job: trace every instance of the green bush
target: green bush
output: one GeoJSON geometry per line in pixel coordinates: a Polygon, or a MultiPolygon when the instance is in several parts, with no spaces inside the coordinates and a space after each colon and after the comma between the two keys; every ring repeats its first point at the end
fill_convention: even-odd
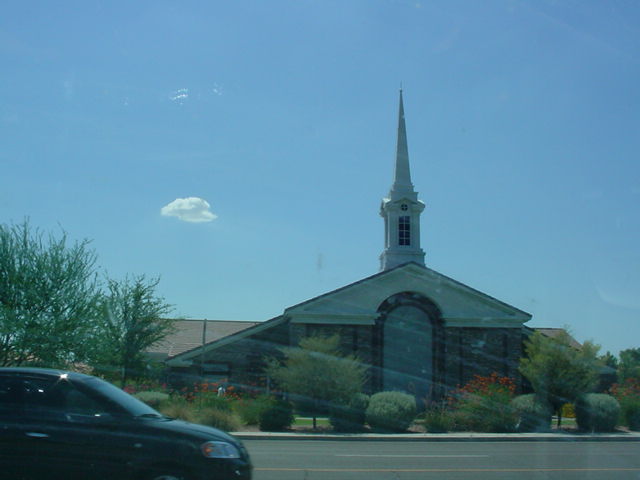
{"type": "Polygon", "coordinates": [[[626,399],[620,402],[622,423],[626,424],[630,430],[636,431],[640,430],[640,398],[635,398],[633,399],[626,399]]]}
{"type": "Polygon", "coordinates": [[[153,391],[142,391],[132,395],[136,398],[142,401],[153,408],[157,409],[161,404],[169,399],[169,395],[165,393],[153,391]]]}
{"type": "Polygon", "coordinates": [[[585,431],[602,432],[613,431],[617,423],[620,412],[620,406],[617,400],[610,395],[604,394],[589,393],[579,397],[575,405],[577,423],[579,428],[585,431]]]}
{"type": "Polygon", "coordinates": [[[369,404],[366,410],[366,419],[370,426],[376,430],[400,432],[406,431],[416,417],[416,405],[414,397],[406,393],[391,391],[377,393],[371,396],[369,404]]]}
{"type": "Polygon", "coordinates": [[[517,431],[522,432],[539,432],[549,430],[552,417],[552,407],[543,399],[534,394],[526,394],[515,397],[511,402],[511,406],[518,418],[516,426],[517,431]]]}
{"type": "Polygon", "coordinates": [[[621,409],[621,414],[620,423],[626,425],[631,430],[640,430],[640,379],[632,378],[627,378],[623,383],[611,385],[611,393],[619,402],[621,409]]]}
{"type": "Polygon", "coordinates": [[[196,420],[197,410],[193,405],[181,396],[172,396],[166,401],[161,403],[158,409],[161,413],[169,417],[183,420],[193,422],[196,420]]]}
{"type": "Polygon", "coordinates": [[[268,406],[272,398],[262,394],[254,399],[248,398],[239,400],[233,403],[233,409],[240,417],[243,423],[247,425],[258,425],[261,411],[268,406]]]}
{"type": "Polygon", "coordinates": [[[260,410],[259,417],[259,427],[261,431],[279,431],[284,430],[290,427],[294,420],[293,413],[293,407],[290,402],[273,398],[267,402],[263,409],[260,410]]]}
{"type": "Polygon", "coordinates": [[[357,432],[363,430],[366,418],[366,411],[369,404],[369,396],[365,394],[359,393],[354,395],[347,405],[332,405],[330,409],[330,415],[329,420],[334,430],[340,432],[357,432]]]}
{"type": "Polygon", "coordinates": [[[428,433],[445,433],[455,429],[455,415],[443,405],[436,406],[433,406],[427,409],[421,416],[421,421],[428,433]]]}
{"type": "Polygon", "coordinates": [[[218,396],[217,392],[201,392],[196,395],[194,399],[194,404],[200,408],[207,409],[214,409],[229,412],[231,411],[231,402],[229,398],[224,396],[218,396]]]}
{"type": "Polygon", "coordinates": [[[457,401],[455,408],[456,409],[455,416],[457,429],[481,432],[511,432],[515,431],[517,421],[517,417],[510,404],[511,396],[509,393],[501,392],[494,392],[491,396],[476,394],[466,394],[457,401]]]}
{"type": "Polygon", "coordinates": [[[195,417],[195,422],[204,425],[210,426],[225,431],[237,431],[240,429],[241,423],[240,419],[237,414],[230,411],[221,410],[214,408],[208,408],[199,412],[195,417]]]}

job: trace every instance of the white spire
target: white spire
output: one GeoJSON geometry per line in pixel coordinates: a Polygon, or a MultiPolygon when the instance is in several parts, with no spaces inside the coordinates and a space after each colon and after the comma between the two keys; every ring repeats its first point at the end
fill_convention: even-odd
{"type": "Polygon", "coordinates": [[[407,140],[403,101],[402,88],[400,92],[397,139],[394,179],[389,195],[391,199],[404,195],[415,195],[414,188],[411,180],[407,140]]]}
{"type": "Polygon", "coordinates": [[[384,198],[381,205],[380,214],[385,220],[385,248],[380,257],[381,265],[381,270],[386,270],[405,263],[414,262],[424,266],[425,253],[420,247],[420,215],[425,207],[424,203],[419,201],[411,180],[404,111],[402,89],[400,93],[397,140],[394,176],[394,180],[389,193],[389,198],[384,198]]]}

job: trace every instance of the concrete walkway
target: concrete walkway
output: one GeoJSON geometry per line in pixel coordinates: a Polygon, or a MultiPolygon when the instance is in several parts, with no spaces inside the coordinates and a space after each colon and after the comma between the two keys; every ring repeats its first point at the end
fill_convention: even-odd
{"type": "Polygon", "coordinates": [[[230,432],[234,437],[244,440],[309,440],[342,441],[354,440],[363,441],[415,441],[438,442],[483,441],[525,441],[529,442],[534,441],[552,442],[557,441],[640,441],[640,432],[589,433],[572,433],[560,432],[538,433],[484,433],[462,432],[440,434],[426,433],[385,434],[371,433],[354,434],[344,433],[306,433],[284,432],[230,432]]]}

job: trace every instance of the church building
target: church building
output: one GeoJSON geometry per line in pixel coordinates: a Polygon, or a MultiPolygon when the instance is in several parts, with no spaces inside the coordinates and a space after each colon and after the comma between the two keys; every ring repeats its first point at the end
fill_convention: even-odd
{"type": "Polygon", "coordinates": [[[411,179],[402,92],[400,96],[394,178],[389,193],[381,202],[380,213],[384,221],[384,249],[380,256],[380,272],[285,309],[280,316],[260,323],[243,324],[235,321],[235,328],[221,336],[205,337],[205,329],[214,330],[220,322],[189,321],[202,326],[204,342],[189,349],[169,354],[165,361],[172,373],[187,378],[226,378],[231,383],[265,384],[264,357],[276,354],[282,346],[296,346],[301,338],[315,334],[340,335],[343,352],[355,354],[368,368],[367,392],[397,390],[409,392],[421,398],[437,399],[456,386],[464,384],[476,374],[487,375],[493,373],[518,378],[518,363],[523,354],[523,341],[531,315],[429,268],[425,263],[425,252],[421,247],[420,218],[425,206],[418,196],[411,179]]]}

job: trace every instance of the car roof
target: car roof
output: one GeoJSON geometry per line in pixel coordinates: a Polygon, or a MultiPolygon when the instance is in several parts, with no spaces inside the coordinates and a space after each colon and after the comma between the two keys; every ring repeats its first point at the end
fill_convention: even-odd
{"type": "Polygon", "coordinates": [[[80,380],[83,379],[92,378],[91,376],[67,370],[46,368],[26,367],[0,367],[0,375],[5,373],[18,375],[20,374],[44,376],[58,377],[64,374],[68,375],[72,378],[80,380]]]}

